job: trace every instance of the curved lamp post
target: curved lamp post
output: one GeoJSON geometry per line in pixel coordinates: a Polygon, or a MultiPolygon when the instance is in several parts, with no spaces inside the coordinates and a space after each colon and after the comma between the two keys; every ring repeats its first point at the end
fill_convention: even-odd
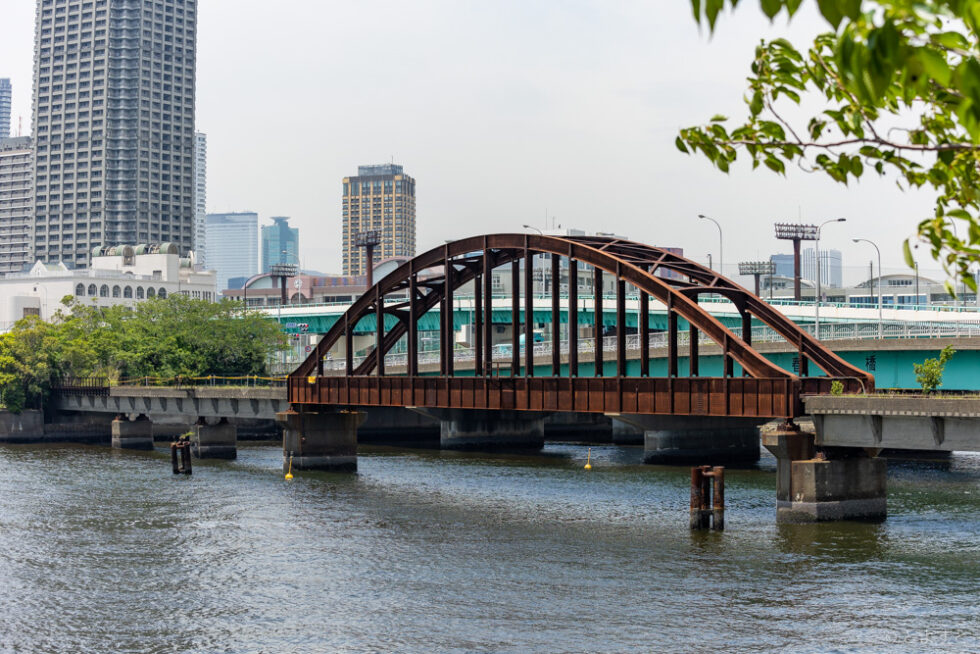
{"type": "Polygon", "coordinates": [[[723,265],[723,258],[722,229],[719,223],[714,219],[703,214],[698,214],[698,218],[708,220],[714,223],[718,229],[719,235],[719,242],[718,271],[720,275],[724,276],[723,265]]]}
{"type": "MultiPolygon", "coordinates": [[[[861,238],[852,239],[854,243],[862,242],[866,242],[872,245],[876,249],[879,268],[878,293],[878,306],[879,314],[878,335],[879,339],[883,337],[882,303],[882,275],[880,249],[878,247],[873,241],[861,238]]],[[[872,277],[871,284],[875,283],[872,277]]]]}
{"type": "Polygon", "coordinates": [[[820,238],[822,227],[828,224],[836,222],[845,222],[846,218],[841,217],[825,221],[818,226],[816,235],[815,248],[816,262],[817,292],[815,306],[815,336],[819,341],[820,325],[819,313],[822,296],[821,281],[821,271],[820,238]]]}

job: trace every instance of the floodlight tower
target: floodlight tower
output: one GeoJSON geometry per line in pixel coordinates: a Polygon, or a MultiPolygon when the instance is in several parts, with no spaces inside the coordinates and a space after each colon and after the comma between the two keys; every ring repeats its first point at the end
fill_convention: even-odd
{"type": "Polygon", "coordinates": [[[288,304],[288,299],[286,285],[287,279],[295,276],[299,274],[299,266],[295,264],[281,263],[277,263],[270,266],[269,274],[273,281],[274,287],[278,278],[281,290],[281,304],[288,304]]]}
{"type": "Polygon", "coordinates": [[[355,246],[361,248],[365,248],[365,264],[367,280],[367,288],[373,287],[373,257],[374,247],[381,243],[380,235],[380,231],[376,230],[358,232],[355,237],[355,246]]]}
{"type": "Polygon", "coordinates": [[[800,245],[801,241],[808,240],[816,241],[818,237],[818,227],[814,225],[783,223],[775,223],[775,235],[777,239],[793,241],[794,269],[794,298],[797,302],[802,300],[801,285],[801,268],[800,245]]]}
{"type": "Polygon", "coordinates": [[[754,278],[754,291],[756,296],[760,296],[760,277],[764,275],[772,276],[775,270],[775,264],[770,260],[768,261],[759,261],[739,262],[738,266],[740,275],[752,275],[754,278]]]}

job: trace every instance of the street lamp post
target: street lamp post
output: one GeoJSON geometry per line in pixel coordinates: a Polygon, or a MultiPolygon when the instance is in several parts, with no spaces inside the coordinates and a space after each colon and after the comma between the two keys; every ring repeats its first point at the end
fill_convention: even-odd
{"type": "Polygon", "coordinates": [[[821,281],[821,271],[820,238],[822,227],[829,223],[838,222],[845,222],[847,219],[842,217],[828,220],[820,224],[817,229],[815,244],[816,263],[817,291],[815,306],[815,336],[819,341],[820,325],[820,318],[819,313],[822,296],[821,281]]]}
{"type": "MultiPolygon", "coordinates": [[[[882,288],[881,284],[882,280],[882,273],[880,249],[878,247],[873,241],[861,238],[852,239],[854,243],[862,242],[866,242],[870,244],[876,249],[879,267],[878,270],[879,274],[878,285],[878,304],[879,316],[878,335],[879,339],[883,337],[882,301],[882,288]]],[[[873,276],[870,283],[874,284],[873,276]]]]}
{"type": "Polygon", "coordinates": [[[698,218],[708,220],[714,223],[718,229],[719,235],[719,254],[718,258],[719,266],[718,270],[721,275],[724,275],[723,266],[723,252],[722,229],[719,223],[714,219],[703,214],[698,214],[698,218]]]}
{"type": "Polygon", "coordinates": [[[525,229],[531,229],[536,230],[539,234],[543,235],[543,231],[541,229],[534,226],[527,224],[525,224],[521,226],[525,229]]]}

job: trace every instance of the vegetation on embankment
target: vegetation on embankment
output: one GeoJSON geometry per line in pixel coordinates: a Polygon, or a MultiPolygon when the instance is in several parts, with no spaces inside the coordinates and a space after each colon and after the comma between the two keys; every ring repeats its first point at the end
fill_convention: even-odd
{"type": "Polygon", "coordinates": [[[59,379],[101,377],[113,381],[122,378],[152,376],[265,375],[270,356],[285,346],[285,338],[275,322],[256,312],[244,312],[242,303],[226,300],[216,303],[174,295],[164,299],[148,299],[133,306],[94,307],[69,296],[61,300],[64,306],[49,323],[32,316],[20,320],[10,332],[0,335],[0,405],[15,412],[27,407],[40,408],[59,379]]]}

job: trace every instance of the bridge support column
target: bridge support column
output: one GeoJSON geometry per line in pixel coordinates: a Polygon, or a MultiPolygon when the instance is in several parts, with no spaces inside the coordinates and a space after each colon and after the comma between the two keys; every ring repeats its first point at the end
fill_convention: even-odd
{"type": "Polygon", "coordinates": [[[124,449],[153,450],[152,423],[145,414],[139,414],[135,421],[130,421],[126,415],[120,414],[111,422],[111,448],[124,449]]]}
{"type": "Polygon", "coordinates": [[[617,418],[611,419],[612,427],[612,442],[617,444],[626,445],[634,445],[643,444],[645,439],[645,431],[634,425],[617,418]]]}
{"type": "Polygon", "coordinates": [[[753,463],[759,459],[760,451],[759,419],[709,417],[632,415],[622,414],[614,418],[638,429],[643,435],[645,463],[663,465],[705,465],[753,463]]]}
{"type": "Polygon", "coordinates": [[[367,416],[364,412],[350,411],[331,411],[317,412],[289,410],[275,414],[277,421],[283,428],[283,470],[287,470],[292,455],[292,469],[304,470],[357,471],[357,429],[367,416]]]}
{"type": "Polygon", "coordinates": [[[828,448],[823,452],[816,452],[813,434],[801,432],[793,425],[785,425],[775,432],[764,435],[763,444],[777,457],[777,523],[804,523],[840,520],[883,520],[886,516],[886,463],[884,459],[871,457],[862,448],[828,448]]]}
{"type": "Polygon", "coordinates": [[[544,423],[548,413],[526,411],[463,409],[425,409],[424,412],[440,420],[441,425],[440,444],[443,449],[492,451],[493,450],[517,450],[542,449],[544,442],[544,423]]]}
{"type": "Polygon", "coordinates": [[[191,453],[197,458],[237,459],[237,429],[235,425],[229,423],[227,418],[222,417],[217,424],[208,425],[202,416],[194,426],[191,444],[191,453]]]}

